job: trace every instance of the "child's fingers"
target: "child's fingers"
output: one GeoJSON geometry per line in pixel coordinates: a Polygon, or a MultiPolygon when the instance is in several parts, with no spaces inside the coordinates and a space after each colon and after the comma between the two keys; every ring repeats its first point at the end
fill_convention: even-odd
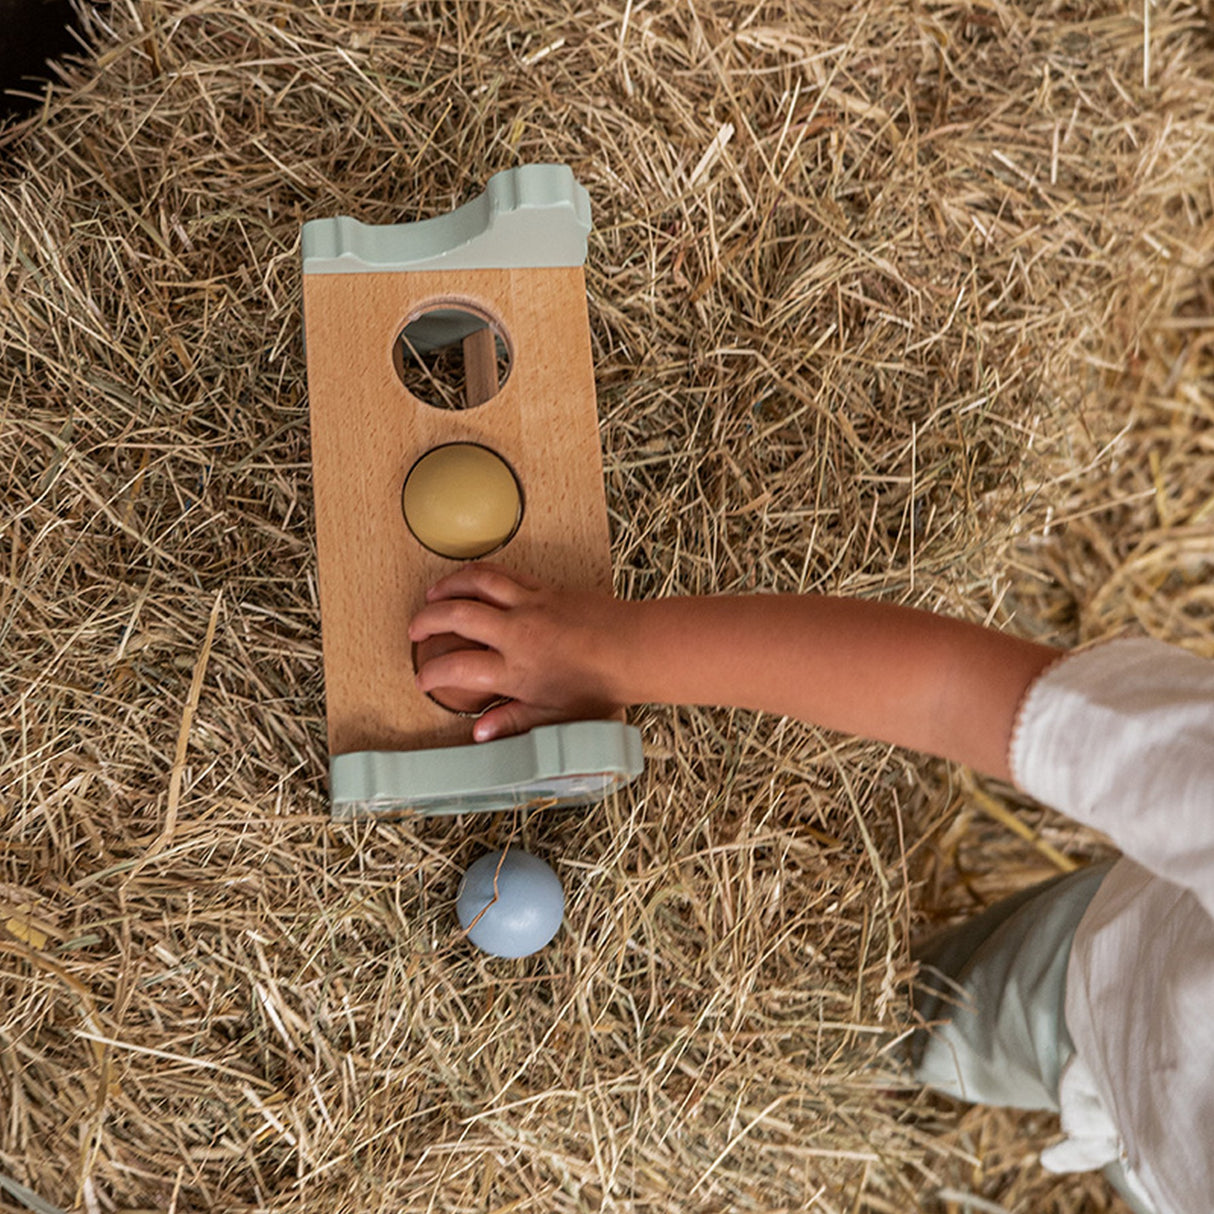
{"type": "Polygon", "coordinates": [[[427,591],[427,602],[456,598],[476,598],[500,608],[511,608],[519,605],[527,592],[538,589],[538,583],[497,565],[485,563],[479,563],[466,566],[442,579],[427,591]]]}
{"type": "Polygon", "coordinates": [[[555,723],[567,719],[558,712],[511,700],[488,710],[475,723],[473,736],[477,743],[524,733],[539,725],[555,723]]]}
{"type": "Polygon", "coordinates": [[[503,685],[505,670],[501,656],[492,650],[459,649],[436,657],[424,663],[416,673],[415,679],[418,689],[426,694],[445,691],[474,692],[496,695],[508,694],[503,685]]]}
{"type": "Polygon", "coordinates": [[[474,562],[464,568],[503,575],[526,590],[535,591],[542,588],[542,583],[530,575],[495,562],[474,562]]]}
{"type": "Polygon", "coordinates": [[[432,636],[447,633],[454,633],[468,640],[493,648],[499,648],[502,633],[503,617],[498,609],[473,599],[442,599],[425,607],[409,622],[408,637],[417,644],[432,636]]]}

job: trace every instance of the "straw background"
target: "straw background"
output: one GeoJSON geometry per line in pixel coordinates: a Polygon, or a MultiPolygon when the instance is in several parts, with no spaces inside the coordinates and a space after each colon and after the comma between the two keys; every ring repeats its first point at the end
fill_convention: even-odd
{"type": "Polygon", "coordinates": [[[0,1172],[62,1207],[90,1211],[996,1211],[1055,1214],[1121,1209],[1096,1177],[1049,1177],[1035,1163],[1057,1120],[967,1108],[912,1091],[889,1057],[910,1021],[908,939],[1066,866],[1103,854],[1103,842],[1002,787],[940,762],[776,719],[696,709],[634,713],[649,752],[645,779],[607,806],[532,818],[522,842],[556,866],[568,894],[566,925],[551,947],[519,963],[486,959],[461,942],[452,908],[459,875],[478,853],[517,834],[509,816],[341,827],[327,822],[322,678],[300,317],[299,224],[329,214],[393,223],[449,211],[511,164],[563,160],[590,191],[596,222],[587,269],[618,592],[629,595],[782,589],[883,596],[1069,645],[1129,629],[1214,654],[1214,38],[1210,0],[842,1],[518,0],[426,4],[117,0],[81,11],[93,55],[64,65],[43,107],[0,131],[0,1116],[0,1172]]]}

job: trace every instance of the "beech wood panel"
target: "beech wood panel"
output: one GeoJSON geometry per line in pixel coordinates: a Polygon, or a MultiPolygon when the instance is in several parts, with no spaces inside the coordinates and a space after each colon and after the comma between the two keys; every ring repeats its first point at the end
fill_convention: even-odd
{"type": "MultiPolygon", "coordinates": [[[[461,564],[430,553],[414,540],[404,521],[400,498],[406,474],[417,458],[442,442],[481,442],[509,461],[522,486],[525,515],[513,540],[489,559],[557,586],[611,589],[608,531],[583,269],[574,267],[304,275],[304,307],[329,747],[333,755],[359,750],[405,750],[470,742],[472,723],[439,707],[415,690],[407,628],[429,585],[461,564]],[[472,409],[446,410],[423,404],[405,389],[393,366],[392,347],[408,321],[429,307],[462,305],[493,317],[508,336],[512,360],[506,383],[494,398],[472,409]]],[[[481,394],[485,368],[469,366],[471,391],[481,394]]]]}

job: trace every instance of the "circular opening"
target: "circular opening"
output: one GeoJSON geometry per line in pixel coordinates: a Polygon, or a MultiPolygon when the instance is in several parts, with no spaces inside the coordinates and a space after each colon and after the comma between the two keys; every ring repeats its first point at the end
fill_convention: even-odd
{"type": "Polygon", "coordinates": [[[474,443],[450,443],[429,450],[414,463],[406,478],[402,493],[402,508],[406,524],[418,542],[435,554],[453,560],[473,560],[488,555],[507,544],[516,532],[524,514],[522,492],[511,466],[491,449],[474,443]]]}
{"type": "MultiPolygon", "coordinates": [[[[428,698],[446,710],[461,716],[472,717],[480,716],[490,708],[505,701],[501,698],[487,694],[439,688],[427,694],[428,698]]],[[[434,635],[412,646],[412,659],[415,672],[428,661],[452,652],[465,649],[483,650],[487,647],[452,633],[434,635]]]]}
{"type": "Polygon", "coordinates": [[[499,324],[488,316],[462,305],[441,305],[427,308],[407,323],[393,344],[393,361],[396,372],[405,388],[417,399],[432,407],[448,409],[472,408],[485,403],[498,394],[508,378],[511,367],[511,348],[505,333],[499,324]]]}

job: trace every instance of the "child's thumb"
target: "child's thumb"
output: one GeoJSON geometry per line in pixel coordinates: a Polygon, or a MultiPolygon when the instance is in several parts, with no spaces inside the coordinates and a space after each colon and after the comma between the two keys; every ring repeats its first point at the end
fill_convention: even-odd
{"type": "Polygon", "coordinates": [[[515,700],[510,700],[491,709],[482,715],[476,722],[473,733],[476,742],[483,742],[524,733],[539,725],[555,723],[563,718],[550,710],[541,709],[515,700]]]}

